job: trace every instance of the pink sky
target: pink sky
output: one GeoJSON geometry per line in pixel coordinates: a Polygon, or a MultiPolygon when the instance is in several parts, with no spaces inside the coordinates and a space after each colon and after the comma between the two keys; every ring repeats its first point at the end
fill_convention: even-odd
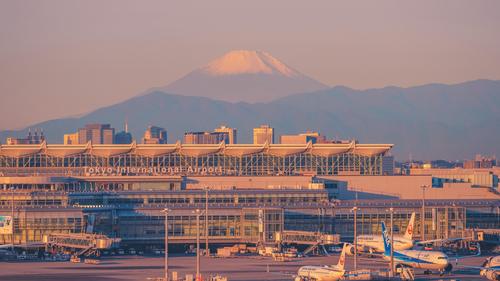
{"type": "Polygon", "coordinates": [[[264,50],[303,73],[329,85],[344,85],[356,88],[382,87],[388,85],[410,86],[434,82],[453,83],[481,78],[500,79],[500,15],[500,1],[284,1],[100,1],[0,1],[0,129],[17,128],[40,121],[84,113],[96,108],[124,100],[152,87],[165,85],[232,49],[249,49],[264,50]]]}

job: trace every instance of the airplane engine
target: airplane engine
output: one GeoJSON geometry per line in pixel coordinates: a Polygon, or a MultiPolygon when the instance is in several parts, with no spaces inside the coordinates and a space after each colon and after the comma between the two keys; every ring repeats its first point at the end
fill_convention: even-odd
{"type": "Polygon", "coordinates": [[[346,252],[347,255],[352,256],[353,256],[355,252],[355,248],[354,245],[348,244],[350,245],[345,246],[347,247],[346,252]]]}

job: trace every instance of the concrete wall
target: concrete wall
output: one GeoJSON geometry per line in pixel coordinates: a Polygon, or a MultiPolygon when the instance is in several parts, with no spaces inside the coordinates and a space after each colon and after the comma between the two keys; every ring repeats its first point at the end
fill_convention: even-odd
{"type": "Polygon", "coordinates": [[[227,176],[221,177],[213,176],[207,176],[193,177],[189,176],[185,178],[186,189],[197,189],[207,187],[207,186],[213,189],[236,189],[255,188],[259,189],[274,188],[307,188],[312,181],[312,177],[308,176],[257,176],[253,177],[247,176],[227,176]]]}
{"type": "MultiPolygon", "coordinates": [[[[339,199],[355,199],[357,194],[358,199],[389,199],[393,198],[406,199],[422,199],[422,192],[421,185],[431,186],[432,182],[432,176],[428,175],[420,175],[418,176],[342,176],[320,177],[337,182],[339,190],[339,199]]],[[[447,183],[441,188],[427,188],[425,192],[426,198],[439,199],[500,199],[500,195],[491,191],[487,188],[479,188],[471,187],[471,184],[467,184],[461,183],[457,184],[453,183],[447,183]]]]}
{"type": "Polygon", "coordinates": [[[452,169],[441,169],[431,168],[425,169],[423,168],[411,169],[410,172],[411,175],[431,175],[437,179],[441,179],[453,181],[460,181],[470,183],[475,186],[498,187],[498,178],[500,173],[500,169],[497,167],[492,168],[482,169],[464,169],[460,168],[452,169]]]}
{"type": "MultiPolygon", "coordinates": [[[[416,175],[414,176],[326,176],[316,177],[316,180],[323,181],[330,187],[334,187],[333,193],[338,194],[338,199],[382,199],[422,199],[422,185],[432,186],[432,176],[428,175],[416,175]]],[[[259,189],[276,188],[308,188],[313,180],[313,178],[308,176],[295,176],[283,177],[279,176],[261,177],[207,177],[187,177],[185,183],[187,189],[196,189],[208,187],[215,189],[236,189],[255,188],[259,189]]],[[[426,188],[426,198],[433,199],[500,199],[500,195],[491,191],[487,188],[471,187],[471,183],[445,183],[441,188],[426,188]]]]}

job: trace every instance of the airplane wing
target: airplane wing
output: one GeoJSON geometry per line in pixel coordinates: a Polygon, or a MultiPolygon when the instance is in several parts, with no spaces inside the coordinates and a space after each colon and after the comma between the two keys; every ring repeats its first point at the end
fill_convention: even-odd
{"type": "Polygon", "coordinates": [[[462,265],[458,265],[458,267],[465,268],[475,269],[480,270],[485,270],[492,269],[488,267],[472,266],[462,265]]]}
{"type": "MultiPolygon", "coordinates": [[[[420,241],[414,244],[421,246],[425,244],[441,241],[459,241],[468,238],[454,238],[452,239],[439,239],[423,241],[420,241]]],[[[481,248],[479,243],[475,246],[477,246],[477,253],[471,255],[467,255],[459,256],[458,255],[454,256],[449,255],[447,256],[451,259],[456,259],[456,260],[460,259],[469,258],[467,257],[481,256],[481,248]]]]}
{"type": "Polygon", "coordinates": [[[273,271],[275,272],[268,272],[271,274],[282,276],[284,276],[294,278],[298,276],[297,273],[289,272],[273,271]]]}
{"type": "Polygon", "coordinates": [[[358,255],[362,257],[369,258],[375,257],[380,258],[382,258],[384,255],[382,253],[378,253],[374,252],[373,253],[365,252],[358,252],[358,255]]]}
{"type": "MultiPolygon", "coordinates": [[[[34,243],[29,243],[15,244],[14,247],[17,248],[31,248],[29,247],[35,248],[42,247],[46,244],[38,242],[32,242],[34,243]]],[[[0,249],[12,248],[12,244],[2,244],[4,245],[0,245],[0,249]]]]}
{"type": "Polygon", "coordinates": [[[5,245],[0,245],[0,249],[11,248],[12,246],[12,244],[3,244],[5,245]]]}
{"type": "Polygon", "coordinates": [[[387,264],[388,262],[384,260],[382,255],[378,256],[370,257],[361,256],[358,260],[367,262],[371,264],[387,264]]]}
{"type": "Polygon", "coordinates": [[[416,241],[415,244],[418,245],[422,245],[429,244],[429,243],[433,244],[437,242],[453,242],[462,240],[473,239],[470,237],[466,237],[464,238],[456,238],[438,239],[428,240],[420,241],[416,241]]]}

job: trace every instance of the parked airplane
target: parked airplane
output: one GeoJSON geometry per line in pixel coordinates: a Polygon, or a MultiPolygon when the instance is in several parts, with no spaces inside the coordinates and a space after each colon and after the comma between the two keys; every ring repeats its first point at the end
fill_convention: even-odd
{"type": "Polygon", "coordinates": [[[309,280],[322,281],[336,281],[341,279],[345,274],[345,259],[347,248],[347,244],[345,244],[339,258],[337,265],[325,266],[304,266],[299,268],[295,281],[309,280]]]}
{"type": "MultiPolygon", "coordinates": [[[[381,235],[359,235],[357,239],[358,252],[383,253],[384,251],[384,245],[383,240],[381,235]]],[[[394,250],[405,250],[410,249],[414,246],[413,234],[415,219],[415,212],[413,212],[410,218],[406,231],[404,235],[394,235],[394,250]]],[[[354,255],[354,245],[348,245],[348,255],[354,255]]]]}
{"type": "MultiPolygon", "coordinates": [[[[393,251],[394,263],[395,268],[406,267],[424,269],[426,273],[430,273],[431,270],[438,270],[442,274],[446,272],[450,272],[452,270],[452,266],[448,259],[447,255],[445,253],[438,251],[407,250],[393,251]]],[[[388,236],[386,227],[384,222],[381,222],[382,226],[382,235],[384,246],[384,253],[383,255],[384,259],[390,261],[391,257],[391,248],[390,239],[388,236]]]]}
{"type": "Polygon", "coordinates": [[[467,266],[465,267],[480,269],[480,275],[490,280],[496,281],[500,281],[500,256],[493,256],[495,257],[490,257],[485,260],[481,267],[477,267],[467,266]]]}

